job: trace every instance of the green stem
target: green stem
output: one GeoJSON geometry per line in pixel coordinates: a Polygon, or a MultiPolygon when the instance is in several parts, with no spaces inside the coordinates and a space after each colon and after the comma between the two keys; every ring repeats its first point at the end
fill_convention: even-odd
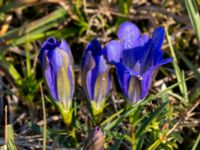
{"type": "Polygon", "coordinates": [[[134,112],[131,112],[133,113],[129,115],[129,119],[131,124],[131,132],[132,136],[131,134],[132,141],[131,139],[132,146],[132,150],[136,150],[137,148],[136,133],[135,135],[136,131],[136,130],[135,126],[136,128],[135,124],[139,118],[141,110],[140,112],[140,109],[138,109],[134,112]]]}
{"type": "Polygon", "coordinates": [[[132,150],[136,150],[136,140],[134,127],[132,127],[132,150]]]}
{"type": "Polygon", "coordinates": [[[75,147],[79,147],[78,142],[76,136],[75,128],[73,126],[70,133],[70,135],[74,140],[75,147]]]}
{"type": "Polygon", "coordinates": [[[46,150],[46,123],[47,125],[46,118],[46,114],[45,105],[43,92],[41,84],[40,85],[41,92],[42,102],[43,116],[43,120],[44,124],[43,129],[43,150],[46,150]]]}

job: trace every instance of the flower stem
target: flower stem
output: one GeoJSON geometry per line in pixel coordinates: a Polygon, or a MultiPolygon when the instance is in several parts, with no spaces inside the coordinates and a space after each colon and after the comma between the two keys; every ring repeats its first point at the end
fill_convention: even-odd
{"type": "Polygon", "coordinates": [[[133,124],[131,128],[133,129],[131,129],[132,131],[132,150],[136,150],[136,143],[135,130],[135,126],[133,124]]]}
{"type": "Polygon", "coordinates": [[[47,124],[46,120],[46,116],[45,103],[44,99],[43,90],[41,84],[40,85],[41,95],[42,99],[42,103],[43,117],[44,126],[43,127],[43,150],[46,150],[46,124],[47,124]]]}

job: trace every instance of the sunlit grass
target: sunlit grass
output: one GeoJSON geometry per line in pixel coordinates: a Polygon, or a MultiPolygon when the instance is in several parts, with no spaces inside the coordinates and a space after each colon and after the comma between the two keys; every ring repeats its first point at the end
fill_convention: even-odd
{"type": "MultiPolygon", "coordinates": [[[[103,133],[104,143],[104,148],[109,150],[126,149],[147,149],[151,150],[158,149],[198,149],[200,140],[199,129],[200,122],[198,116],[199,112],[200,96],[200,72],[199,65],[200,61],[199,47],[200,43],[199,8],[199,4],[194,1],[185,0],[182,2],[163,0],[161,4],[159,1],[129,1],[119,0],[118,2],[110,1],[53,1],[32,1],[20,0],[16,2],[6,0],[4,1],[0,0],[0,90],[0,138],[0,150],[9,149],[38,149],[71,148],[81,149],[86,145],[95,143],[89,143],[92,136],[93,129],[98,126],[103,133]],[[98,120],[92,116],[88,101],[81,82],[81,63],[82,57],[86,44],[92,39],[97,37],[103,46],[107,42],[116,38],[116,31],[120,23],[127,20],[133,22],[143,31],[149,33],[158,26],[165,25],[166,32],[165,43],[163,47],[167,57],[173,57],[173,63],[164,66],[153,81],[152,87],[147,97],[143,100],[135,104],[131,104],[124,98],[117,82],[115,69],[111,69],[112,77],[115,83],[106,101],[105,107],[102,113],[98,114],[98,120]],[[63,38],[67,40],[70,45],[75,65],[75,75],[76,87],[73,101],[72,120],[71,126],[65,126],[58,108],[49,93],[43,78],[43,72],[38,61],[38,54],[42,44],[48,36],[53,36],[60,40],[63,38]],[[153,84],[159,82],[159,84],[153,84]]],[[[96,140],[101,143],[101,139],[96,140]]]]}

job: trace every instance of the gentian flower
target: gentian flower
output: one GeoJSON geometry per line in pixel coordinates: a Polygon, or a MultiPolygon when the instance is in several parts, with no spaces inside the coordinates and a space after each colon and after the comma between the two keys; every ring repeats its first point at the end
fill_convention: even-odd
{"type": "Polygon", "coordinates": [[[102,111],[104,107],[104,103],[105,99],[109,92],[111,88],[111,80],[109,71],[110,67],[107,65],[106,60],[105,60],[103,55],[101,46],[97,39],[95,39],[88,43],[86,47],[83,57],[82,62],[82,80],[85,92],[92,105],[93,110],[95,115],[102,111]]]}
{"type": "Polygon", "coordinates": [[[152,80],[156,72],[160,66],[172,61],[172,58],[163,59],[163,52],[161,49],[164,39],[165,35],[165,31],[163,27],[159,27],[155,29],[151,38],[147,35],[142,35],[139,29],[136,25],[128,21],[121,24],[118,29],[117,34],[119,41],[115,40],[108,42],[103,51],[103,52],[106,57],[108,62],[115,65],[119,83],[125,97],[130,101],[134,103],[146,97],[150,88],[152,80]]]}
{"type": "Polygon", "coordinates": [[[74,92],[74,86],[75,82],[74,77],[73,60],[71,52],[69,47],[67,43],[63,38],[61,42],[59,42],[53,37],[49,37],[44,43],[41,48],[40,54],[39,55],[39,59],[41,63],[42,69],[44,70],[44,74],[45,80],[51,95],[54,101],[57,105],[60,111],[61,111],[61,115],[66,119],[64,121],[68,124],[70,124],[71,117],[66,113],[70,113],[71,110],[72,100],[74,92]]]}

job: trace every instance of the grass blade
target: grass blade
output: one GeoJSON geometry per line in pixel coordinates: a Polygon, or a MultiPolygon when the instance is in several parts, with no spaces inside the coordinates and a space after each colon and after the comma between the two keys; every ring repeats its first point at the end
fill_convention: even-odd
{"type": "MultiPolygon", "coordinates": [[[[164,90],[155,95],[153,95],[149,97],[145,100],[143,100],[137,103],[129,108],[125,109],[123,114],[119,117],[110,123],[106,126],[105,127],[104,129],[106,130],[110,130],[114,128],[115,128],[120,125],[123,120],[135,111],[136,111],[139,106],[143,106],[150,102],[156,98],[159,97],[164,94],[168,91],[183,83],[184,82],[185,82],[190,79],[191,79],[191,77],[184,80],[185,81],[178,82],[170,86],[164,90]]],[[[105,125],[105,122],[104,123],[105,125]]]]}
{"type": "MultiPolygon", "coordinates": [[[[8,32],[5,35],[1,36],[0,35],[0,39],[2,39],[2,42],[7,42],[5,43],[9,46],[2,46],[0,49],[1,50],[6,50],[4,49],[14,45],[12,44],[17,45],[21,44],[26,43],[27,39],[27,35],[30,37],[29,42],[31,41],[33,35],[38,35],[36,34],[42,33],[53,27],[58,25],[65,20],[67,13],[63,8],[58,8],[58,9],[52,12],[48,15],[42,18],[24,25],[19,28],[14,29],[8,32]]],[[[2,44],[1,41],[0,44],[2,44]]]]}
{"type": "Polygon", "coordinates": [[[191,150],[197,150],[197,147],[200,141],[200,132],[196,140],[194,145],[193,146],[191,150]]]}
{"type": "Polygon", "coordinates": [[[189,17],[192,24],[192,26],[197,37],[198,42],[199,44],[199,48],[200,46],[200,27],[199,29],[200,23],[200,17],[197,6],[196,7],[196,3],[195,0],[184,0],[185,6],[186,6],[189,17]]]}
{"type": "Polygon", "coordinates": [[[40,84],[41,95],[42,103],[43,117],[43,123],[44,121],[43,130],[43,150],[46,150],[46,140],[47,132],[46,128],[47,126],[46,115],[45,104],[43,92],[42,85],[40,84]]]}
{"type": "Polygon", "coordinates": [[[5,58],[1,52],[0,54],[0,69],[3,69],[8,75],[8,76],[12,78],[11,80],[13,80],[15,84],[20,85],[22,84],[21,76],[20,75],[13,65],[13,64],[8,62],[5,58]]]}
{"type": "Polygon", "coordinates": [[[176,51],[176,52],[185,63],[190,70],[192,70],[195,76],[200,83],[200,74],[197,70],[195,66],[189,61],[187,57],[182,54],[182,53],[177,50],[176,51]]]}
{"type": "MultiPolygon", "coordinates": [[[[178,82],[184,81],[184,77],[178,64],[178,61],[176,56],[175,51],[172,45],[169,34],[166,26],[165,29],[166,33],[168,44],[169,42],[169,45],[172,57],[174,58],[173,63],[173,64],[175,71],[178,82]]],[[[188,93],[185,85],[187,84],[183,82],[181,82],[183,83],[179,85],[179,89],[180,89],[182,96],[183,94],[184,100],[184,104],[186,104],[187,105],[189,100],[188,99],[188,95],[187,97],[188,93]]]]}
{"type": "Polygon", "coordinates": [[[143,136],[142,135],[145,131],[145,130],[150,123],[160,114],[167,105],[168,104],[168,100],[167,102],[165,102],[158,108],[152,113],[151,112],[150,116],[145,118],[143,122],[144,122],[140,128],[138,130],[136,134],[136,138],[137,137],[143,136]]]}

